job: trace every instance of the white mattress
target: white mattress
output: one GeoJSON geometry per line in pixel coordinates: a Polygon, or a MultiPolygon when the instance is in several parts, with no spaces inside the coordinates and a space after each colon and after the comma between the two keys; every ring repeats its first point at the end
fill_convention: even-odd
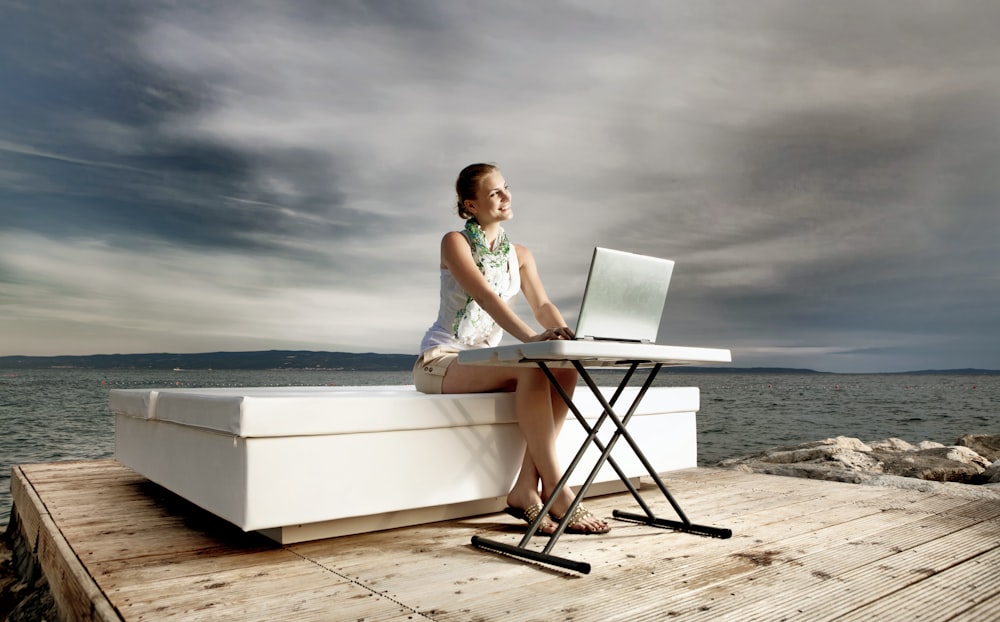
{"type": "MultiPolygon", "coordinates": [[[[524,444],[514,417],[511,394],[424,395],[409,386],[385,387],[292,387],[184,389],[113,389],[109,404],[116,417],[116,458],[149,479],[246,530],[278,529],[349,520],[353,530],[378,528],[389,514],[437,507],[438,519],[469,515],[467,508],[483,509],[482,501],[501,504],[517,473],[524,444]]],[[[700,404],[697,387],[650,389],[628,428],[658,472],[696,466],[696,413],[700,404]]],[[[586,435],[571,414],[556,444],[561,463],[568,465],[586,435]]],[[[615,449],[615,458],[630,478],[645,475],[645,470],[623,441],[615,449]]],[[[576,402],[588,419],[595,420],[602,410],[587,388],[579,387],[576,402]]],[[[605,464],[595,482],[617,482],[614,471],[605,464]]],[[[582,484],[589,466],[575,472],[570,485],[582,484]]],[[[619,404],[623,413],[637,389],[623,394],[619,404]]],[[[592,446],[582,464],[591,465],[599,452],[592,446]]],[[[607,441],[613,428],[608,421],[600,436],[607,441]]]]}
{"type": "MultiPolygon", "coordinates": [[[[141,419],[149,419],[214,430],[246,438],[302,436],[414,430],[503,423],[514,423],[512,394],[425,395],[408,386],[383,386],[379,387],[290,387],[179,389],[136,389],[112,390],[110,398],[110,407],[113,413],[141,419]]],[[[669,412],[697,411],[699,404],[699,393],[696,387],[671,390],[668,401],[665,394],[652,391],[644,398],[636,415],[669,412]]],[[[584,386],[577,389],[576,399],[584,415],[595,420],[601,411],[596,400],[584,386]]],[[[630,388],[620,397],[620,404],[630,404],[638,389],[630,388]]],[[[611,389],[605,389],[605,394],[610,397],[611,389]]]]}

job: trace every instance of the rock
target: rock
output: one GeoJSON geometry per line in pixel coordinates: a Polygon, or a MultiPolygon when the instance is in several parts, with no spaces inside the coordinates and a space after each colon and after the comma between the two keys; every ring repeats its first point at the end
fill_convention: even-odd
{"type": "Polygon", "coordinates": [[[945,482],[973,483],[989,464],[985,459],[966,447],[948,447],[940,446],[901,452],[876,450],[872,453],[882,462],[882,472],[906,477],[945,482]]]}
{"type": "Polygon", "coordinates": [[[753,465],[738,465],[732,468],[745,472],[751,472],[774,475],[851,483],[864,483],[864,474],[847,469],[811,464],[769,464],[761,463],[753,465]]]}
{"type": "Polygon", "coordinates": [[[916,447],[902,439],[894,438],[890,438],[873,442],[869,445],[872,449],[876,449],[892,451],[912,451],[916,449],[916,447]]]}
{"type": "MultiPolygon", "coordinates": [[[[963,437],[958,444],[949,447],[933,441],[924,441],[915,446],[898,438],[891,438],[867,443],[855,438],[841,436],[791,447],[780,447],[743,457],[724,460],[718,466],[751,472],[876,485],[936,490],[931,482],[947,484],[949,490],[960,490],[968,484],[1000,485],[1000,460],[991,460],[977,452],[972,445],[989,451],[994,441],[1000,446],[1000,436],[970,436],[963,437]]],[[[983,489],[978,493],[990,498],[998,498],[996,491],[983,489]]]]}
{"type": "MultiPolygon", "coordinates": [[[[870,452],[872,448],[855,438],[845,437],[836,437],[792,447],[776,448],[750,456],[766,462],[777,464],[789,464],[816,461],[838,461],[840,457],[861,452],[870,452]]],[[[848,464],[859,460],[864,463],[865,461],[856,457],[847,457],[842,459],[848,464]]]]}
{"type": "Polygon", "coordinates": [[[13,568],[12,553],[6,542],[6,538],[0,538],[0,619],[6,620],[9,613],[20,600],[18,594],[23,588],[19,578],[13,568]]]}
{"type": "Polygon", "coordinates": [[[858,439],[850,437],[839,436],[831,439],[826,439],[822,442],[836,446],[843,449],[856,451],[867,452],[871,452],[871,447],[858,439]]]}
{"type": "Polygon", "coordinates": [[[32,622],[63,619],[59,613],[53,597],[45,579],[41,579],[27,589],[23,598],[6,618],[7,622],[32,622]]]}
{"type": "Polygon", "coordinates": [[[874,452],[882,464],[882,473],[933,481],[948,482],[971,483],[984,469],[976,465],[948,459],[949,448],[941,448],[920,450],[909,452],[874,452]]]}
{"type": "Polygon", "coordinates": [[[1000,458],[994,462],[981,473],[976,483],[983,485],[996,485],[1000,486],[1000,458]]]}
{"type": "Polygon", "coordinates": [[[865,485],[906,489],[929,493],[935,493],[980,500],[982,499],[1000,502],[1000,486],[994,489],[990,486],[972,486],[964,484],[949,482],[939,482],[892,475],[874,475],[860,482],[865,485]]]}
{"type": "Polygon", "coordinates": [[[987,468],[991,465],[991,461],[977,453],[977,452],[965,446],[954,446],[947,447],[946,459],[966,464],[975,465],[983,469],[987,468]]]}
{"type": "Polygon", "coordinates": [[[833,456],[833,459],[848,468],[855,471],[872,472],[880,473],[884,471],[884,466],[878,458],[869,452],[853,451],[846,451],[833,456]]]}
{"type": "Polygon", "coordinates": [[[0,619],[9,622],[33,622],[41,620],[62,620],[44,575],[37,571],[37,567],[19,534],[16,512],[12,512],[6,531],[0,535],[0,619]]]}
{"type": "Polygon", "coordinates": [[[1000,459],[1000,435],[982,435],[967,435],[963,436],[956,441],[955,445],[968,447],[989,461],[994,462],[1000,459]]]}

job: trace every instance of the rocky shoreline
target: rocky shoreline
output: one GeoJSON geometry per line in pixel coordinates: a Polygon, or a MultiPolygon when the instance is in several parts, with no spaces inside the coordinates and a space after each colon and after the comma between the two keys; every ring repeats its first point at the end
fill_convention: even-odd
{"type": "MultiPolygon", "coordinates": [[[[894,438],[865,443],[857,438],[837,437],[790,447],[780,447],[717,463],[718,467],[765,474],[828,480],[867,485],[902,488],[973,498],[1000,500],[1000,435],[965,435],[949,446],[927,440],[916,445],[894,438]]],[[[6,533],[0,534],[0,619],[16,622],[59,619],[48,585],[23,541],[17,536],[16,513],[12,514],[6,533]]]]}
{"type": "Polygon", "coordinates": [[[866,443],[853,437],[839,437],[788,447],[778,447],[746,456],[721,461],[716,466],[748,472],[826,480],[877,486],[904,488],[976,498],[1000,498],[1000,435],[964,435],[950,445],[927,441],[914,445],[895,437],[866,443]]]}
{"type": "Polygon", "coordinates": [[[53,621],[61,619],[45,578],[31,552],[27,550],[24,540],[19,536],[16,524],[16,515],[12,513],[11,520],[5,532],[0,533],[0,619],[9,622],[36,622],[40,620],[53,621]]]}

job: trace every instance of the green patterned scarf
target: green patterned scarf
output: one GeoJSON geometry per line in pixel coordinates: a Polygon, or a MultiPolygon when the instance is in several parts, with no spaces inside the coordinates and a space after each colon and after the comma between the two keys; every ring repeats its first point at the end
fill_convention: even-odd
{"type": "MultiPolygon", "coordinates": [[[[493,248],[490,248],[481,227],[474,217],[466,221],[464,233],[469,240],[475,262],[491,287],[502,298],[507,301],[514,296],[519,288],[519,278],[510,271],[510,255],[514,251],[504,230],[501,228],[493,248]]],[[[493,346],[502,336],[502,331],[493,319],[467,294],[466,305],[456,315],[452,328],[453,336],[461,343],[472,346],[487,343],[493,346]]]]}

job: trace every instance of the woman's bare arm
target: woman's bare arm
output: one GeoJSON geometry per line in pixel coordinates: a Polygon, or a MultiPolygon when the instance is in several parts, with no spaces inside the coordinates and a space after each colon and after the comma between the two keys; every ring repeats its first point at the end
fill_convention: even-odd
{"type": "Polygon", "coordinates": [[[476,265],[467,239],[459,232],[450,232],[443,237],[441,249],[442,265],[449,271],[461,287],[507,332],[522,342],[530,341],[537,336],[537,332],[533,330],[515,314],[508,304],[503,301],[492,289],[476,265]]]}
{"type": "Polygon", "coordinates": [[[547,329],[556,333],[556,338],[573,338],[572,331],[566,327],[566,323],[558,309],[548,297],[543,285],[532,253],[525,247],[515,245],[519,260],[521,276],[521,288],[538,323],[547,329]]]}

